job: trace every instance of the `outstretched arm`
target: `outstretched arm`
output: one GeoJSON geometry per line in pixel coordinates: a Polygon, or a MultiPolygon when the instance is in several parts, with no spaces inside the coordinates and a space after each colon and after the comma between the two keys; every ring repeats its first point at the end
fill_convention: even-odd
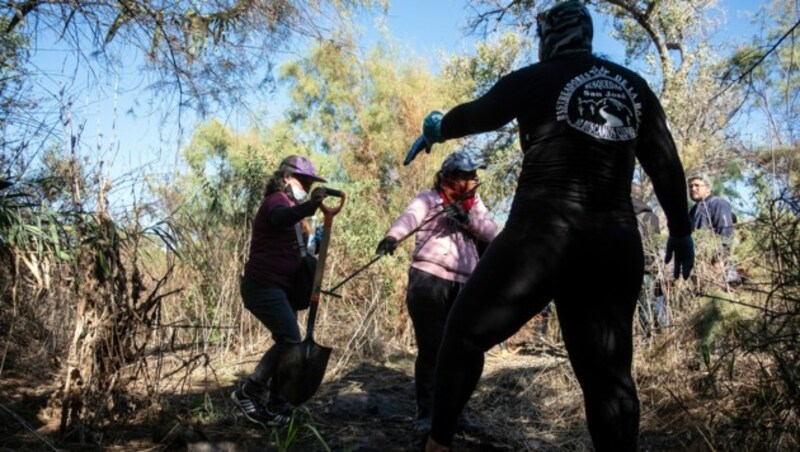
{"type": "Polygon", "coordinates": [[[666,215],[669,234],[666,250],[665,262],[669,263],[674,257],[675,262],[673,274],[676,279],[680,275],[687,279],[694,265],[694,246],[691,236],[691,224],[689,219],[685,175],[683,167],[667,124],[664,112],[654,93],[648,89],[643,100],[646,107],[638,141],[636,155],[642,167],[652,181],[656,195],[666,215]]]}
{"type": "Polygon", "coordinates": [[[410,203],[407,208],[392,224],[390,228],[385,235],[398,240],[404,237],[420,225],[428,214],[431,207],[425,192],[421,192],[410,203]]]}
{"type": "Polygon", "coordinates": [[[496,130],[516,118],[520,108],[519,103],[523,97],[520,93],[523,87],[519,72],[513,72],[503,77],[482,96],[472,101],[458,105],[443,116],[441,127],[441,134],[444,139],[459,138],[468,135],[496,130]]]}
{"type": "Polygon", "coordinates": [[[462,137],[471,134],[495,130],[514,119],[520,109],[521,98],[520,91],[523,87],[522,78],[517,71],[500,79],[486,94],[475,100],[457,106],[445,115],[437,111],[430,112],[424,119],[422,134],[414,141],[406,155],[403,165],[408,165],[423,151],[429,153],[433,144],[449,139],[462,137]]]}

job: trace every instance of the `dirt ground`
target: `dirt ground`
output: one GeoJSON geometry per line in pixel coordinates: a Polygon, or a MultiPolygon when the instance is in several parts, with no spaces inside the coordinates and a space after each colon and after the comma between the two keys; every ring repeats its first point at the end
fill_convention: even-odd
{"type": "MultiPolygon", "coordinates": [[[[130,402],[131,410],[138,411],[123,422],[107,426],[100,432],[86,432],[82,440],[74,434],[66,438],[58,436],[58,410],[48,407],[48,400],[56,387],[51,384],[30,385],[31,377],[5,371],[0,382],[0,450],[163,450],[230,451],[286,450],[309,451],[397,451],[418,450],[423,439],[413,428],[414,412],[413,353],[396,353],[381,363],[361,363],[337,378],[324,382],[315,396],[301,408],[295,410],[296,418],[294,425],[288,428],[262,428],[238,415],[229,398],[238,378],[245,376],[246,366],[233,378],[198,384],[181,394],[162,398],[158,405],[149,405],[143,400],[130,402]]],[[[469,405],[469,413],[483,428],[483,433],[470,435],[460,434],[455,438],[454,449],[466,451],[556,450],[582,450],[588,447],[588,437],[581,419],[579,425],[565,425],[541,434],[544,424],[540,419],[542,408],[530,402],[538,374],[555,371],[566,363],[564,358],[540,352],[498,350],[487,355],[486,367],[479,387],[469,405]]]]}
{"type": "MultiPolygon", "coordinates": [[[[131,416],[80,437],[75,433],[65,438],[58,434],[58,410],[48,407],[48,399],[56,388],[53,384],[31,385],[31,379],[5,370],[0,381],[0,450],[103,450],[118,451],[141,450],[159,451],[176,450],[203,451],[419,451],[423,439],[413,428],[414,411],[413,350],[392,353],[382,362],[363,362],[337,377],[324,381],[317,394],[302,407],[295,410],[295,423],[287,428],[263,428],[237,415],[229,395],[259,357],[255,354],[247,357],[235,371],[223,377],[218,372],[204,380],[193,377],[193,387],[183,387],[170,396],[132,399],[126,402],[131,416]]],[[[468,406],[470,416],[484,428],[480,434],[457,434],[452,449],[458,451],[591,451],[591,443],[585,424],[581,394],[561,347],[540,343],[535,349],[524,344],[494,349],[488,354],[482,379],[468,406]]],[[[642,450],[687,450],[693,441],[675,440],[675,432],[651,431],[649,426],[654,424],[653,413],[643,412],[640,446],[642,450]]]]}
{"type": "MultiPolygon", "coordinates": [[[[297,413],[301,420],[298,428],[269,431],[252,427],[248,421],[238,415],[230,416],[216,425],[206,425],[203,431],[217,450],[280,450],[291,442],[290,450],[307,451],[419,451],[424,438],[413,429],[414,413],[413,354],[397,354],[382,363],[362,363],[340,377],[324,383],[317,394],[297,413]],[[290,430],[297,431],[294,441],[287,440],[290,430]]],[[[543,388],[535,388],[536,377],[543,372],[552,372],[567,364],[565,359],[542,353],[530,354],[525,351],[498,350],[488,356],[483,378],[469,405],[469,414],[484,428],[480,434],[459,434],[454,441],[454,450],[465,451],[572,450],[588,450],[590,442],[582,420],[582,410],[576,418],[577,425],[563,422],[562,413],[552,422],[541,422],[542,409],[531,402],[537,392],[544,397],[543,388]]],[[[215,394],[227,408],[231,386],[215,394]]],[[[215,450],[196,444],[190,450],[215,450]]]]}

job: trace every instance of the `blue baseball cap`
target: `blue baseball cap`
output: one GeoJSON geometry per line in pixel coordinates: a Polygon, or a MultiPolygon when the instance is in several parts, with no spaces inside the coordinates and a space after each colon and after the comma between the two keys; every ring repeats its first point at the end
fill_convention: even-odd
{"type": "Polygon", "coordinates": [[[469,172],[479,169],[486,169],[487,165],[481,156],[476,155],[467,151],[462,150],[452,153],[446,157],[442,164],[441,169],[442,173],[448,173],[456,171],[469,172]]]}

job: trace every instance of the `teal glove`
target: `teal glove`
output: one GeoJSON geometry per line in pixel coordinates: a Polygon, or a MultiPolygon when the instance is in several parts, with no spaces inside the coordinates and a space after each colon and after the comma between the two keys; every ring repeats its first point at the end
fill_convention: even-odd
{"type": "Polygon", "coordinates": [[[410,164],[417,154],[424,150],[426,153],[430,153],[431,149],[431,144],[425,139],[424,135],[420,135],[414,142],[410,148],[402,165],[406,166],[410,164]]]}
{"type": "Polygon", "coordinates": [[[673,276],[676,280],[681,274],[687,280],[694,266],[695,254],[693,241],[690,234],[688,236],[681,238],[670,236],[667,242],[665,260],[665,264],[668,264],[674,256],[675,260],[673,272],[673,276]]]}
{"type": "Polygon", "coordinates": [[[441,122],[444,115],[438,111],[431,111],[425,118],[423,122],[423,135],[430,144],[437,143],[444,141],[441,134],[441,122]]]}
{"type": "Polygon", "coordinates": [[[404,166],[408,166],[423,149],[426,153],[430,153],[433,144],[444,141],[441,135],[441,122],[443,115],[440,111],[431,111],[425,118],[423,122],[423,132],[414,142],[409,150],[403,163],[404,166]]]}

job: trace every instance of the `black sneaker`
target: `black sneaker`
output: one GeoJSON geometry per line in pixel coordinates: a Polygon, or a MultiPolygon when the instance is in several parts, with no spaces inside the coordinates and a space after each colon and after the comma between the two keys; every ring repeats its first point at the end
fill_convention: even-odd
{"type": "Polygon", "coordinates": [[[276,392],[270,392],[267,398],[267,403],[266,405],[269,410],[276,413],[283,413],[281,414],[291,413],[291,409],[289,404],[287,400],[276,392]]]}
{"type": "Polygon", "coordinates": [[[257,398],[247,396],[242,389],[238,389],[231,393],[232,400],[248,420],[266,426],[284,426],[289,424],[291,418],[283,414],[274,413],[265,408],[257,398]]]}

